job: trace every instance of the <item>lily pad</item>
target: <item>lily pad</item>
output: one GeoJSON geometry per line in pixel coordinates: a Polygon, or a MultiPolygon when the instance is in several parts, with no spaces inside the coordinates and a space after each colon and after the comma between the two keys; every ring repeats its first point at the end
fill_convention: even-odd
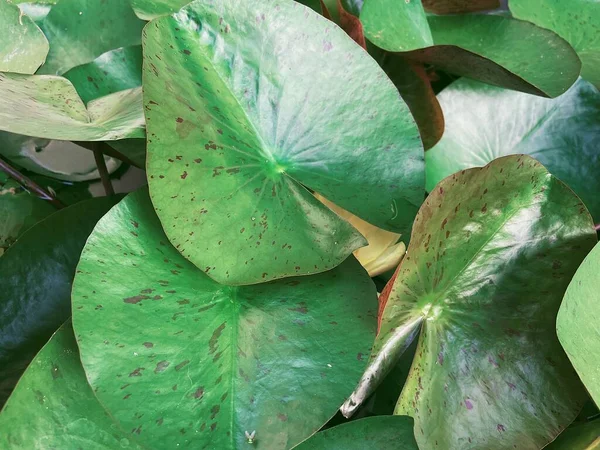
{"type": "Polygon", "coordinates": [[[247,448],[246,432],[256,431],[255,448],[274,450],[292,447],[318,430],[336,411],[350,392],[364,368],[369,342],[374,335],[377,303],[374,286],[365,271],[352,256],[337,268],[321,274],[241,287],[219,285],[183,257],[169,244],[145,189],[129,195],[98,223],[82,254],[73,288],[73,322],[84,368],[94,391],[102,404],[124,429],[133,431],[141,444],[151,447],[158,441],[165,447],[213,448],[224,449],[247,448]]]}
{"type": "Polygon", "coordinates": [[[52,337],[36,356],[26,371],[0,414],[0,427],[3,431],[0,435],[0,447],[7,449],[67,449],[82,448],[93,450],[128,448],[135,449],[139,448],[130,436],[120,431],[98,402],[88,384],[81,364],[75,339],[70,324],[64,324],[52,337]]]}
{"type": "Polygon", "coordinates": [[[79,256],[87,238],[98,219],[114,204],[115,199],[106,197],[88,200],[55,212],[26,231],[0,258],[0,272],[2,276],[2,294],[0,301],[0,404],[5,400],[28,363],[53,333],[70,315],[70,298],[71,286],[79,256]]]}
{"type": "Polygon", "coordinates": [[[133,9],[138,17],[144,20],[151,20],[161,16],[172,14],[180,9],[184,6],[189,3],[189,0],[130,0],[133,9]]]}
{"type": "Polygon", "coordinates": [[[596,246],[592,252],[585,259],[572,280],[565,294],[557,319],[557,333],[562,345],[594,401],[600,405],[600,356],[600,285],[597,274],[600,261],[600,246],[596,246]]]}
{"type": "Polygon", "coordinates": [[[582,61],[581,75],[600,89],[600,5],[597,0],[571,0],[567,2],[560,0],[510,0],[509,5],[511,12],[516,18],[529,21],[539,26],[553,31],[568,41],[573,47],[582,61]]]}
{"type": "Polygon", "coordinates": [[[128,2],[124,0],[89,1],[85,0],[61,0],[54,5],[46,16],[37,22],[43,32],[50,43],[50,49],[45,64],[39,69],[38,74],[61,75],[74,67],[89,63],[107,51],[123,47],[140,44],[142,29],[146,23],[136,16],[128,2]]]}
{"type": "Polygon", "coordinates": [[[567,286],[580,263],[597,241],[592,220],[585,207],[569,188],[548,172],[539,162],[525,155],[498,158],[483,168],[469,169],[448,177],[438,184],[419,211],[408,250],[392,285],[368,367],[356,390],[341,410],[347,417],[374,391],[420,329],[418,346],[407,381],[397,403],[395,414],[414,416],[416,438],[420,448],[434,448],[436,442],[443,449],[474,449],[541,448],[553,440],[577,415],[586,399],[585,391],[561,347],[555,332],[556,314],[567,286]]]}
{"type": "Polygon", "coordinates": [[[0,0],[0,40],[0,71],[13,72],[28,74],[33,74],[44,62],[49,49],[48,41],[40,29],[27,15],[23,15],[18,6],[12,4],[5,0],[0,0]]]}
{"type": "Polygon", "coordinates": [[[405,416],[376,416],[345,423],[318,433],[295,448],[295,450],[364,450],[368,448],[379,450],[419,450],[413,435],[413,419],[405,416]]]}
{"type": "Polygon", "coordinates": [[[357,232],[313,198],[304,185],[379,228],[406,233],[423,198],[423,149],[414,120],[391,82],[372,58],[342,31],[310,9],[297,3],[225,0],[218,3],[194,2],[175,15],[158,19],[145,30],[144,98],[149,136],[147,166],[152,200],[169,239],[181,253],[217,281],[229,284],[249,284],[289,276],[322,272],[336,266],[365,242],[357,232]],[[373,138],[372,129],[377,128],[377,139],[373,138]]]}
{"type": "Polygon", "coordinates": [[[440,142],[426,153],[427,188],[431,191],[438,182],[455,172],[468,168],[485,165],[497,157],[513,154],[525,153],[539,160],[550,172],[569,185],[584,202],[596,220],[600,220],[600,180],[597,175],[600,171],[600,156],[597,149],[600,144],[600,94],[594,86],[580,78],[568,92],[556,99],[547,99],[494,87],[466,79],[460,79],[453,83],[438,95],[446,120],[446,131],[440,142]]]}
{"type": "Polygon", "coordinates": [[[97,98],[117,92],[141,86],[142,60],[142,50],[140,45],[136,45],[112,50],[103,54],[90,63],[75,67],[67,72],[63,76],[72,82],[82,100],[86,103],[97,98]]]}
{"type": "Polygon", "coordinates": [[[23,135],[50,139],[84,141],[114,140],[129,138],[141,138],[145,136],[141,88],[130,89],[102,97],[90,102],[86,108],[70,81],[62,77],[0,73],[0,94],[2,98],[0,105],[0,130],[23,135]]]}

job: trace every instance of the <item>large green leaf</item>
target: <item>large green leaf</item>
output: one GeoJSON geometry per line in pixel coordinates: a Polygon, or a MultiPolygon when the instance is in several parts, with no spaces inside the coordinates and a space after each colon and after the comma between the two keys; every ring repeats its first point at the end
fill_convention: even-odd
{"type": "Polygon", "coordinates": [[[50,49],[45,64],[39,69],[38,74],[61,75],[74,67],[91,62],[107,51],[127,46],[140,44],[142,29],[145,23],[136,17],[127,0],[105,0],[101,1],[81,0],[61,0],[53,5],[50,11],[38,24],[50,42],[50,49]]]}
{"type": "Polygon", "coordinates": [[[140,138],[145,136],[141,88],[130,89],[99,98],[90,102],[86,108],[70,81],[62,77],[0,73],[0,130],[23,135],[52,139],[84,141],[113,140],[128,138],[140,138]]]}
{"type": "Polygon", "coordinates": [[[600,177],[600,156],[598,152],[600,141],[600,94],[594,86],[580,79],[568,92],[556,99],[547,99],[494,87],[466,79],[459,79],[449,86],[438,96],[446,121],[445,133],[440,142],[426,153],[427,188],[431,191],[437,183],[447,176],[463,169],[484,165],[501,156],[524,153],[531,155],[541,162],[555,175],[570,186],[582,199],[596,220],[600,220],[600,177]]]}
{"type": "Polygon", "coordinates": [[[129,0],[133,9],[138,17],[145,20],[151,20],[155,18],[173,13],[177,11],[187,4],[190,0],[129,0]]]}
{"type": "Polygon", "coordinates": [[[585,207],[570,189],[553,176],[537,161],[525,155],[498,158],[485,167],[466,170],[448,177],[436,186],[417,215],[407,255],[401,263],[383,314],[381,328],[374,345],[368,368],[354,393],[341,410],[348,416],[369,395],[401,355],[417,330],[421,330],[418,346],[409,375],[394,413],[414,416],[417,442],[421,448],[468,449],[500,450],[510,448],[539,449],[548,443],[576,417],[587,396],[556,337],[555,319],[564,291],[578,266],[597,240],[592,220],[585,207]]]}
{"type": "Polygon", "coordinates": [[[140,45],[136,45],[112,50],[103,54],[90,63],[75,67],[68,71],[63,76],[72,82],[82,100],[86,103],[94,99],[116,92],[141,86],[142,56],[142,50],[140,45]]]}
{"type": "Polygon", "coordinates": [[[557,328],[558,336],[562,345],[594,401],[600,406],[600,344],[600,280],[598,276],[598,270],[600,262],[600,246],[596,246],[584,261],[573,278],[567,290],[557,318],[557,328]]]}
{"type": "Polygon", "coordinates": [[[402,416],[376,416],[346,423],[318,433],[295,448],[295,450],[363,450],[369,449],[376,450],[419,450],[413,435],[413,421],[410,417],[402,416]]]}
{"type": "Polygon", "coordinates": [[[375,289],[367,274],[352,257],[337,268],[322,274],[242,287],[230,287],[218,284],[184,258],[169,244],[150,202],[147,190],[141,190],[127,197],[101,220],[90,237],[82,254],[73,288],[73,322],[86,374],[100,401],[126,430],[135,430],[142,444],[153,446],[159,441],[164,448],[184,447],[226,449],[247,448],[245,432],[257,431],[256,447],[273,450],[291,447],[318,430],[337,411],[364,369],[364,355],[374,334],[377,303],[375,289]]]}
{"type": "Polygon", "coordinates": [[[6,0],[0,0],[0,71],[14,72],[28,74],[33,74],[44,62],[49,49],[48,41],[37,25],[27,15],[23,15],[17,6],[10,3],[6,0]]]}
{"type": "Polygon", "coordinates": [[[86,379],[80,361],[77,347],[70,324],[64,324],[53,336],[37,355],[22,377],[0,415],[0,447],[13,450],[52,449],[73,449],[100,450],[129,448],[134,449],[140,448],[133,442],[131,437],[120,431],[98,402],[86,379]]]}
{"type": "Polygon", "coordinates": [[[0,403],[4,401],[17,380],[31,359],[52,334],[70,316],[70,293],[76,265],[85,242],[96,222],[114,203],[113,198],[99,198],[81,202],[56,212],[27,230],[0,258],[0,273],[2,277],[2,293],[0,297],[0,403]]]}
{"type": "Polygon", "coordinates": [[[568,428],[553,442],[544,449],[549,450],[600,450],[600,419],[596,419],[596,420],[581,424],[576,425],[568,428]]]}
{"type": "Polygon", "coordinates": [[[159,18],[145,30],[144,99],[149,132],[147,164],[151,196],[169,239],[185,256],[218,281],[229,284],[245,284],[327,270],[341,263],[349,253],[366,243],[358,233],[312,197],[305,185],[347,210],[381,228],[404,233],[409,228],[423,197],[423,149],[414,120],[391,82],[373,60],[342,31],[305,6],[289,1],[274,2],[225,0],[218,3],[196,1],[173,16],[159,18]]]}
{"type": "Polygon", "coordinates": [[[583,64],[581,75],[590,82],[594,83],[596,87],[600,88],[600,0],[510,0],[509,6],[512,13],[515,17],[532,22],[537,25],[554,31],[569,42],[577,52],[583,64]]]}

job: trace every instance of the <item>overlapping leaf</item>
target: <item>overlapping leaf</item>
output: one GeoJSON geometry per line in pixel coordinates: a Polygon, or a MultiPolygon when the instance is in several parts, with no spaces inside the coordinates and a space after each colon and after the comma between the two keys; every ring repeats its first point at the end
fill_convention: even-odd
{"type": "Polygon", "coordinates": [[[560,97],[552,100],[502,89],[465,79],[459,79],[449,86],[438,96],[446,118],[446,129],[442,140],[426,153],[427,189],[432,190],[437,183],[450,174],[467,168],[485,165],[495,158],[511,154],[527,153],[546,165],[547,169],[572,188],[582,199],[596,220],[600,220],[600,180],[597,175],[600,171],[600,158],[598,152],[600,140],[600,94],[594,86],[581,79],[566,93],[560,97]]]}
{"type": "Polygon", "coordinates": [[[598,450],[600,447],[600,418],[589,422],[572,426],[566,429],[556,440],[546,447],[546,450],[598,450]]]}
{"type": "Polygon", "coordinates": [[[73,323],[87,377],[101,402],[124,429],[133,431],[142,444],[152,446],[159,441],[163,447],[217,448],[222,449],[247,448],[245,432],[257,431],[256,448],[273,449],[290,448],[316,431],[330,418],[349,393],[364,367],[368,345],[375,331],[376,292],[367,274],[352,257],[336,269],[308,277],[297,277],[254,286],[230,287],[218,284],[184,258],[169,244],[151,205],[146,189],[128,196],[98,223],[82,254],[73,288],[73,323]]]}
{"type": "Polygon", "coordinates": [[[129,0],[136,15],[143,20],[151,20],[158,17],[176,12],[188,3],[188,0],[129,0]]]}
{"type": "Polygon", "coordinates": [[[596,246],[584,261],[573,278],[567,290],[557,318],[557,328],[558,336],[562,345],[594,401],[600,406],[600,367],[598,363],[600,356],[600,283],[598,277],[598,265],[600,261],[600,246],[596,246]]]}
{"type": "Polygon", "coordinates": [[[422,0],[423,7],[427,11],[436,14],[451,14],[475,12],[489,10],[493,10],[501,7],[500,0],[422,0]]]}
{"type": "Polygon", "coordinates": [[[381,326],[368,367],[358,387],[341,410],[348,416],[372,392],[420,329],[419,343],[409,376],[398,401],[395,413],[414,416],[416,437],[420,448],[471,449],[542,448],[576,417],[587,396],[558,341],[555,330],[556,314],[568,283],[582,260],[597,241],[593,223],[585,207],[571,190],[551,175],[540,163],[525,155],[499,158],[483,168],[471,169],[452,175],[438,184],[418,213],[406,257],[400,265],[384,311],[381,326]]]}
{"type": "Polygon", "coordinates": [[[149,134],[147,166],[152,199],[170,241],[186,257],[220,283],[249,284],[283,277],[321,272],[340,264],[352,250],[365,244],[362,237],[314,199],[304,185],[320,193],[338,205],[377,226],[399,232],[409,229],[421,196],[423,147],[409,110],[383,72],[367,54],[342,32],[311,10],[296,3],[239,2],[228,0],[215,4],[196,1],[173,16],[157,19],[145,31],[144,95],[149,134]]]}

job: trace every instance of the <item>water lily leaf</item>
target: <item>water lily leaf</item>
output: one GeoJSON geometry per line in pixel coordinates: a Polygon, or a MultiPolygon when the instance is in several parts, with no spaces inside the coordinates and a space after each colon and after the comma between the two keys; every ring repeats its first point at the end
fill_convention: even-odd
{"type": "Polygon", "coordinates": [[[151,20],[161,16],[168,15],[177,11],[190,2],[187,0],[130,0],[132,8],[138,17],[144,20],[151,20]]]}
{"type": "Polygon", "coordinates": [[[81,250],[87,238],[98,219],[114,204],[115,199],[106,197],[93,199],[81,202],[56,212],[27,230],[0,258],[0,272],[2,276],[2,294],[0,302],[0,404],[5,400],[28,363],[56,329],[70,316],[70,297],[71,285],[81,250]]]}
{"type": "Polygon", "coordinates": [[[558,437],[558,438],[544,449],[548,450],[596,450],[600,449],[600,419],[596,419],[596,420],[581,424],[569,427],[562,433],[558,437]]]}
{"type": "Polygon", "coordinates": [[[439,94],[438,98],[442,106],[446,120],[446,131],[440,142],[426,153],[427,187],[430,192],[438,182],[447,176],[463,169],[484,165],[498,157],[513,154],[526,153],[536,158],[548,168],[550,172],[569,185],[582,199],[596,220],[600,220],[600,181],[597,175],[600,171],[600,161],[597,150],[600,142],[600,94],[594,86],[581,79],[566,93],[557,99],[547,99],[502,89],[465,79],[456,81],[439,94]]]}
{"type": "Polygon", "coordinates": [[[587,397],[556,336],[555,319],[564,291],[580,263],[597,241],[592,219],[584,206],[569,188],[552,175],[537,161],[525,155],[498,158],[483,168],[470,169],[450,176],[438,184],[419,211],[407,253],[399,268],[383,313],[382,322],[367,369],[356,390],[341,410],[348,416],[365,400],[398,359],[419,328],[418,346],[409,376],[398,401],[395,413],[414,417],[417,442],[421,448],[434,448],[436,442],[443,449],[473,449],[542,448],[576,417],[587,397]]]}
{"type": "Polygon", "coordinates": [[[131,437],[120,431],[98,402],[85,377],[71,325],[66,323],[52,336],[50,340],[35,357],[19,382],[0,415],[0,427],[4,430],[0,437],[0,447],[13,449],[82,448],[94,450],[126,448],[139,449],[131,437]]]}
{"type": "Polygon", "coordinates": [[[60,0],[57,4],[53,5],[48,14],[37,23],[50,43],[50,49],[45,64],[39,69],[38,74],[61,75],[74,67],[89,63],[107,51],[123,47],[140,44],[142,29],[145,23],[136,16],[127,1],[119,0],[89,1],[85,0],[60,0]]]}
{"type": "Polygon", "coordinates": [[[422,0],[423,6],[426,11],[436,14],[452,14],[476,12],[496,9],[500,7],[500,0],[422,0]]]}
{"type": "Polygon", "coordinates": [[[593,83],[596,87],[600,88],[600,35],[598,31],[600,27],[600,5],[597,0],[573,0],[566,2],[559,0],[510,0],[509,6],[512,13],[516,18],[529,21],[539,26],[553,31],[568,41],[576,51],[582,62],[581,75],[587,80],[593,83]]]}
{"type": "Polygon", "coordinates": [[[37,25],[26,15],[22,14],[19,8],[5,0],[0,0],[0,32],[0,71],[14,72],[26,74],[33,74],[44,62],[49,49],[48,41],[37,25]]]}
{"type": "Polygon", "coordinates": [[[82,254],[73,288],[73,322],[86,375],[101,403],[126,430],[133,430],[141,444],[151,446],[158,441],[165,447],[215,448],[222,449],[247,448],[245,432],[257,431],[255,448],[274,449],[290,448],[315,432],[335,413],[364,369],[366,351],[374,333],[377,302],[374,286],[365,271],[352,257],[334,270],[308,277],[297,277],[254,286],[231,287],[218,284],[183,257],[168,242],[145,189],[129,195],[98,223],[82,254]]]}
{"type": "Polygon", "coordinates": [[[405,416],[376,416],[345,423],[318,433],[295,448],[295,450],[362,450],[369,448],[380,450],[418,450],[413,433],[413,419],[405,416]]]}
{"type": "Polygon", "coordinates": [[[600,356],[600,307],[599,309],[600,295],[598,289],[599,284],[597,274],[598,264],[600,260],[600,246],[596,246],[584,261],[573,278],[565,294],[557,319],[557,330],[558,338],[595,403],[600,406],[600,367],[598,363],[600,356]]]}
{"type": "Polygon", "coordinates": [[[103,54],[90,63],[75,67],[68,71],[63,76],[72,82],[83,102],[87,103],[94,99],[120,91],[141,86],[142,56],[141,44],[112,50],[103,54]]]}
{"type": "Polygon", "coordinates": [[[87,107],[83,104],[71,82],[62,77],[0,73],[0,94],[3,100],[0,104],[0,129],[13,133],[50,139],[84,141],[114,140],[128,138],[140,138],[145,137],[141,87],[119,92],[91,101],[87,107]]]}
{"type": "Polygon", "coordinates": [[[182,254],[220,283],[249,284],[283,277],[320,272],[334,267],[365,242],[359,234],[313,198],[305,186],[320,193],[343,208],[381,228],[402,233],[410,228],[417,207],[422,201],[422,170],[423,149],[415,122],[394,87],[374,61],[342,31],[310,9],[293,2],[275,4],[258,1],[242,2],[226,0],[217,4],[196,1],[175,15],[158,19],[145,30],[144,98],[149,134],[147,164],[151,197],[169,238],[182,254]],[[223,258],[224,248],[234,257],[223,258]],[[373,139],[372,128],[377,128],[377,139],[373,139]]]}

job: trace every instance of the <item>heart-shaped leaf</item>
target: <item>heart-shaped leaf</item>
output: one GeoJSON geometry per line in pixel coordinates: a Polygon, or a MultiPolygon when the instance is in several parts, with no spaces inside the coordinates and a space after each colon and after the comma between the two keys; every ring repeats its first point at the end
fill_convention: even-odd
{"type": "Polygon", "coordinates": [[[597,241],[592,220],[585,207],[570,189],[553,176],[537,161],[525,155],[498,158],[483,168],[470,169],[450,176],[437,185],[417,215],[407,254],[400,265],[383,313],[382,322],[367,369],[358,387],[341,410],[347,416],[369,395],[392,367],[420,328],[419,342],[409,375],[394,413],[414,416],[417,443],[423,448],[466,449],[542,448],[576,417],[587,396],[556,337],[555,319],[564,291],[578,266],[597,241]]]}
{"type": "Polygon", "coordinates": [[[71,286],[79,256],[87,238],[97,221],[114,203],[114,199],[106,197],[81,202],[56,212],[27,230],[0,258],[0,272],[2,276],[2,293],[0,300],[0,404],[4,401],[28,363],[56,329],[70,316],[70,298],[71,286]]]}
{"type": "Polygon", "coordinates": [[[363,450],[370,448],[374,450],[419,450],[413,435],[413,421],[410,417],[402,416],[376,416],[345,423],[318,433],[295,448],[295,450],[363,450]]]}
{"type": "Polygon", "coordinates": [[[423,7],[427,11],[436,14],[453,14],[474,12],[498,9],[501,5],[499,0],[422,0],[423,7]]]}
{"type": "Polygon", "coordinates": [[[0,71],[14,72],[26,74],[33,74],[44,62],[49,49],[48,41],[37,25],[26,15],[22,14],[18,7],[5,0],[0,0],[0,49],[0,71]]]}
{"type": "Polygon", "coordinates": [[[184,258],[169,244],[151,204],[147,190],[142,190],[128,196],[99,222],[82,253],[73,290],[73,322],[86,375],[101,403],[126,430],[134,430],[142,443],[152,446],[159,441],[165,447],[189,446],[224,449],[247,448],[245,432],[256,431],[256,447],[267,449],[289,448],[316,432],[335,412],[349,393],[364,368],[364,356],[375,330],[376,291],[366,272],[352,257],[337,268],[321,274],[244,287],[230,287],[218,284],[184,258]]]}
{"type": "Polygon", "coordinates": [[[70,81],[62,77],[0,73],[0,129],[13,133],[50,139],[85,141],[114,140],[128,138],[140,138],[145,137],[141,87],[119,92],[91,101],[86,108],[70,81]]]}
{"type": "Polygon", "coordinates": [[[600,89],[600,5],[597,0],[571,0],[567,2],[560,0],[510,0],[509,6],[513,15],[517,18],[531,22],[539,26],[553,31],[568,41],[576,51],[582,62],[581,75],[600,89]]]}
{"type": "Polygon", "coordinates": [[[37,22],[50,43],[50,49],[45,64],[39,69],[38,74],[61,75],[74,67],[89,63],[107,51],[123,47],[140,44],[142,29],[145,23],[136,16],[127,0],[107,0],[99,1],[77,0],[60,0],[54,5],[46,16],[37,22]]]}
{"type": "Polygon", "coordinates": [[[187,4],[190,0],[129,0],[136,15],[143,20],[150,20],[164,15],[168,15],[177,11],[187,4]]]}
{"type": "Polygon", "coordinates": [[[55,333],[34,359],[22,377],[0,415],[0,427],[3,431],[0,435],[0,447],[7,449],[70,449],[81,448],[97,450],[126,448],[139,449],[131,437],[120,431],[98,402],[87,382],[81,364],[75,339],[70,324],[65,324],[55,333]]]}
{"type": "Polygon", "coordinates": [[[229,284],[248,284],[295,275],[315,273],[335,267],[353,250],[365,244],[362,236],[318,202],[304,186],[320,193],[338,205],[381,228],[399,232],[409,230],[417,207],[422,201],[422,166],[423,150],[415,123],[391,82],[373,60],[341,30],[299,3],[225,0],[217,4],[197,1],[172,16],[159,18],[145,30],[144,98],[149,132],[147,164],[151,197],[171,243],[187,258],[218,281],[229,284]],[[233,257],[223,258],[224,249],[233,257]]]}
{"type": "Polygon", "coordinates": [[[557,439],[544,449],[549,450],[597,450],[600,446],[600,418],[586,423],[578,424],[570,427],[560,434],[557,439]]]}
{"type": "Polygon", "coordinates": [[[130,89],[141,85],[142,57],[142,50],[140,45],[136,45],[112,50],[103,54],[90,63],[75,67],[68,71],[63,76],[72,82],[83,102],[87,103],[94,99],[120,91],[130,89]]]}
{"type": "Polygon", "coordinates": [[[600,262],[600,246],[597,245],[584,261],[573,278],[565,294],[557,319],[557,331],[559,339],[562,345],[594,401],[600,406],[600,357],[600,281],[598,277],[598,266],[600,262]]]}
{"type": "Polygon", "coordinates": [[[455,172],[468,168],[485,165],[495,158],[511,154],[526,153],[536,158],[546,166],[548,170],[570,186],[582,199],[596,220],[600,220],[600,189],[598,147],[600,143],[600,94],[594,86],[580,79],[567,93],[556,99],[547,99],[494,87],[466,79],[459,79],[449,86],[438,96],[446,118],[446,131],[440,142],[426,153],[427,187],[430,192],[438,182],[455,172]]]}

